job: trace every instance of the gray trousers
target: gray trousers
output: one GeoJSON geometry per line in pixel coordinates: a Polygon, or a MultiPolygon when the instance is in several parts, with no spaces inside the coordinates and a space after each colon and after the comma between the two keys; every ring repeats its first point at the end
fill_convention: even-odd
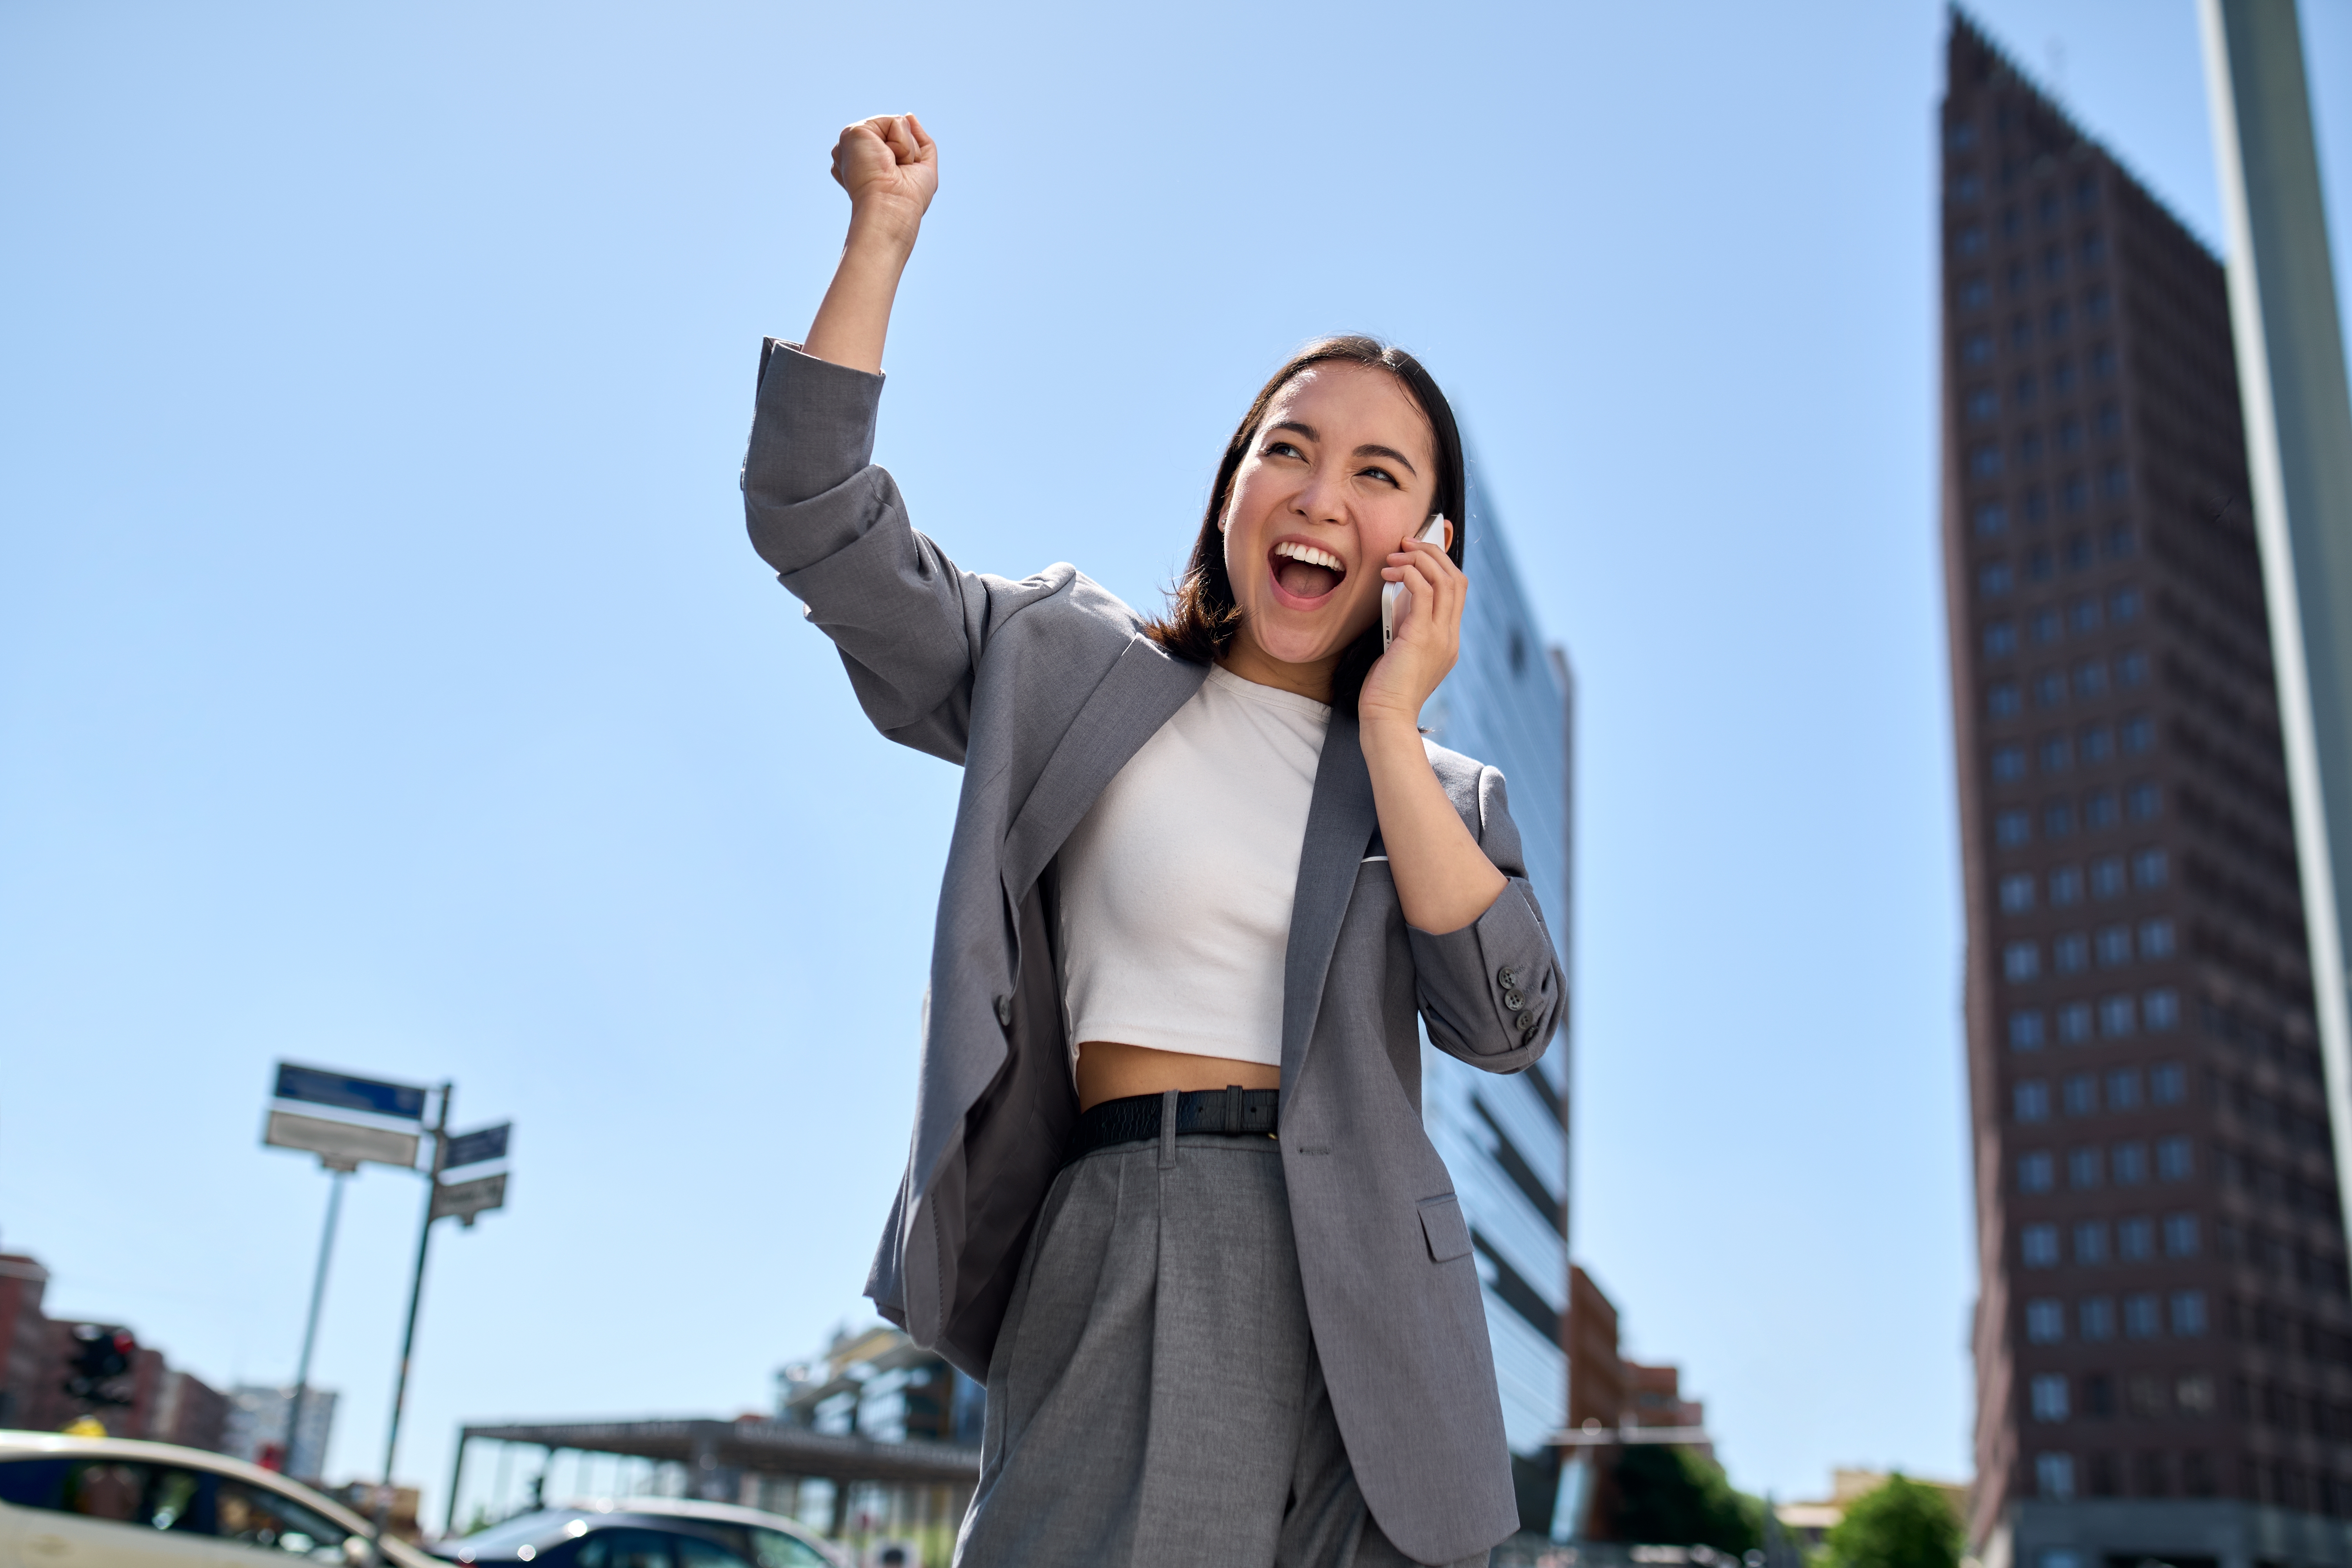
{"type": "Polygon", "coordinates": [[[1340,1439],[1308,1323],[1278,1147],[1269,1136],[1163,1135],[1159,1142],[1105,1148],[1064,1169],[1047,1194],[991,1362],[981,1478],[956,1548],[957,1568],[1366,1568],[1409,1563],[1370,1516],[1340,1439]]]}

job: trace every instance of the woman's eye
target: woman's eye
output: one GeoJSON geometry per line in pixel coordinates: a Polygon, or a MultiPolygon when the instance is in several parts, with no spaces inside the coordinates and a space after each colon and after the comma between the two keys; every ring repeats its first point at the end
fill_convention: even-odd
{"type": "Polygon", "coordinates": [[[1374,467],[1363,470],[1363,475],[1387,483],[1393,488],[1402,488],[1400,482],[1384,468],[1374,467]]]}
{"type": "Polygon", "coordinates": [[[1272,456],[1277,455],[1297,458],[1303,458],[1304,454],[1296,445],[1285,440],[1276,440],[1269,442],[1264,449],[1264,455],[1272,456]]]}

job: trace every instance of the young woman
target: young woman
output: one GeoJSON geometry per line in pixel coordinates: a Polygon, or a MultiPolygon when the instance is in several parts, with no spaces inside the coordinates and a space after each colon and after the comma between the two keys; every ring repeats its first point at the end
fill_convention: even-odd
{"type": "Polygon", "coordinates": [[[982,1477],[957,1551],[971,1568],[1478,1563],[1517,1522],[1468,1226],[1419,1119],[1419,1029],[1440,1049],[1498,1073],[1528,1068],[1549,1042],[1564,990],[1496,771],[1423,742],[1417,714],[1454,660],[1466,585],[1458,529],[1416,542],[1428,518],[1463,516],[1462,447],[1443,394],[1412,357],[1360,338],[1314,342],[1266,384],[1226,449],[1186,575],[1166,617],[1144,617],[1065,563],[1017,581],[961,571],[911,524],[891,476],[869,463],[889,307],[938,179],[937,147],[908,115],[872,119],[842,132],[833,171],[852,199],[847,247],[804,345],[766,343],[743,481],[751,541],[837,647],[862,706],[884,734],[966,769],[936,926],[912,1155],[866,1289],[882,1313],[988,1384],[982,1477]],[[1383,653],[1380,596],[1386,583],[1410,593],[1383,653]]]}

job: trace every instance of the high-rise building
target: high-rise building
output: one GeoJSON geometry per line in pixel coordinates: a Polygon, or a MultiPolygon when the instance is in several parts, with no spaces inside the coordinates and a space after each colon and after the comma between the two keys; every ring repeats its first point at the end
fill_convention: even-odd
{"type": "Polygon", "coordinates": [[[222,1443],[224,1452],[308,1481],[323,1476],[339,1396],[335,1391],[312,1385],[303,1389],[300,1420],[289,1449],[288,1439],[294,1392],[292,1385],[238,1384],[231,1393],[222,1443]]]}
{"type": "MultiPolygon", "coordinates": [[[[1454,1180],[1471,1228],[1524,1523],[1538,1531],[1549,1528],[1558,1464],[1547,1440],[1566,1425],[1568,1387],[1569,1110],[1572,1059],[1571,1005],[1544,1058],[1532,1071],[1506,1078],[1482,1072],[1423,1045],[1424,1122],[1454,1180]]],[[[1464,548],[1471,584],[1456,667],[1424,709],[1423,724],[1439,742],[1499,768],[1507,778],[1511,813],[1521,832],[1529,878],[1566,965],[1570,944],[1572,679],[1563,652],[1545,647],[1492,508],[1480,493],[1474,471],[1464,548]]]]}
{"type": "Polygon", "coordinates": [[[2179,1565],[2342,1563],[2351,1553],[2352,1303],[2315,1032],[2297,866],[2222,268],[2210,252],[1965,18],[1954,14],[1943,110],[1943,528],[1968,926],[1967,1022],[1980,1283],[1974,1337],[1978,1401],[1971,1548],[1989,1568],[2116,1568],[2150,1556],[2179,1565]]]}

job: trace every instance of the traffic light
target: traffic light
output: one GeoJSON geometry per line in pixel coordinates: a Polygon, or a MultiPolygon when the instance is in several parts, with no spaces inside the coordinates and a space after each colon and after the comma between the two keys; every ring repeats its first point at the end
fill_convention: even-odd
{"type": "Polygon", "coordinates": [[[79,1322],[69,1329],[68,1374],[63,1385],[66,1394],[88,1405],[127,1405],[133,1403],[128,1393],[115,1386],[131,1370],[137,1345],[131,1331],[121,1326],[79,1322]]]}

